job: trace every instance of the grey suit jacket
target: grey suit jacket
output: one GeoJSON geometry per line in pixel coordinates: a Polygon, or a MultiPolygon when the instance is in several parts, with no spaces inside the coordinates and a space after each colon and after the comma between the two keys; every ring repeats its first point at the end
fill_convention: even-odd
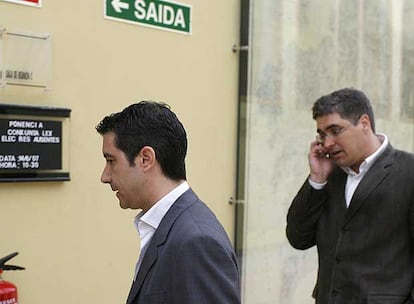
{"type": "Polygon", "coordinates": [[[368,171],[357,188],[347,209],[345,202],[345,187],[347,176],[343,170],[336,168],[330,176],[324,190],[314,190],[306,181],[294,199],[287,215],[287,236],[292,246],[298,249],[305,249],[317,245],[319,264],[318,277],[313,296],[318,304],[391,304],[414,303],[413,285],[414,281],[414,156],[408,153],[396,150],[389,145],[384,152],[368,171]]]}
{"type": "Polygon", "coordinates": [[[145,254],[136,279],[133,283],[127,300],[127,304],[146,304],[155,303],[160,304],[164,303],[175,304],[199,304],[240,303],[239,269],[234,251],[224,229],[210,209],[189,189],[174,203],[162,220],[151,241],[145,254]]]}

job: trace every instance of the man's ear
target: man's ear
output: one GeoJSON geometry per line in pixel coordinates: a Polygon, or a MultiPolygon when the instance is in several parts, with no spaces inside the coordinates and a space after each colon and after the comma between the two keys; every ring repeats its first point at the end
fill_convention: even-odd
{"type": "Polygon", "coordinates": [[[156,162],[156,156],[155,152],[153,148],[149,146],[144,146],[140,151],[136,160],[137,161],[138,161],[140,166],[146,171],[153,167],[156,162]]]}
{"type": "Polygon", "coordinates": [[[360,118],[360,121],[364,130],[371,130],[372,128],[371,129],[371,124],[369,116],[367,114],[363,114],[360,118]]]}

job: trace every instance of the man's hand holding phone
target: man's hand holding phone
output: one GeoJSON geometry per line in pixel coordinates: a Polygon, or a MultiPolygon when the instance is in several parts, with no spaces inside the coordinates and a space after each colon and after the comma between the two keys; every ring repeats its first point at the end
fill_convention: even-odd
{"type": "Polygon", "coordinates": [[[311,143],[310,151],[308,156],[310,169],[310,178],[313,182],[318,183],[322,183],[326,182],[330,173],[331,173],[334,166],[333,160],[330,157],[330,155],[322,143],[316,140],[311,143]]]}

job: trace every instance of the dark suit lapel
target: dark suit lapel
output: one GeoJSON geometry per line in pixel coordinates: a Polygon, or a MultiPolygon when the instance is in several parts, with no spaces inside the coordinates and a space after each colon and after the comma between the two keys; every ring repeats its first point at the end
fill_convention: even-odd
{"type": "Polygon", "coordinates": [[[170,230],[178,216],[189,206],[195,201],[199,199],[198,198],[193,191],[189,189],[177,199],[175,203],[171,207],[161,221],[157,230],[156,230],[144,256],[138,273],[136,279],[133,283],[127,300],[127,304],[131,304],[138,294],[148,273],[158,257],[158,248],[164,244],[168,236],[170,230]]]}
{"type": "Polygon", "coordinates": [[[152,265],[154,264],[157,258],[157,248],[158,247],[154,246],[154,242],[151,242],[151,243],[148,247],[144,257],[138,273],[136,279],[133,283],[129,294],[127,302],[128,304],[132,302],[140,290],[147,274],[152,265]]]}
{"type": "Polygon", "coordinates": [[[375,188],[379,186],[383,182],[384,178],[388,175],[392,164],[394,160],[395,150],[389,144],[385,150],[375,162],[365,175],[356,189],[350,203],[347,214],[346,213],[345,223],[349,221],[357,212],[375,188]]]}

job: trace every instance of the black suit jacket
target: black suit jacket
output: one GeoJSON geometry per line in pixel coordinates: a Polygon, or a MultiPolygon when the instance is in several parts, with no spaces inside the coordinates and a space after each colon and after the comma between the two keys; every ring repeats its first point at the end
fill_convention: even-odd
{"type": "Polygon", "coordinates": [[[347,176],[341,168],[335,168],[323,190],[314,190],[306,181],[294,199],[287,215],[287,236],[292,246],[298,249],[306,249],[316,245],[318,251],[319,267],[317,281],[314,292],[317,304],[363,304],[391,304],[414,303],[413,287],[414,281],[414,250],[413,246],[414,226],[414,155],[396,150],[389,145],[375,162],[358,186],[347,209],[345,201],[345,187],[347,176]]]}
{"type": "Polygon", "coordinates": [[[162,220],[151,241],[144,256],[136,279],[133,283],[127,300],[127,304],[148,304],[155,303],[160,304],[164,303],[175,304],[220,304],[240,303],[239,267],[233,249],[225,231],[215,216],[205,204],[200,200],[190,188],[174,203],[162,220]]]}

